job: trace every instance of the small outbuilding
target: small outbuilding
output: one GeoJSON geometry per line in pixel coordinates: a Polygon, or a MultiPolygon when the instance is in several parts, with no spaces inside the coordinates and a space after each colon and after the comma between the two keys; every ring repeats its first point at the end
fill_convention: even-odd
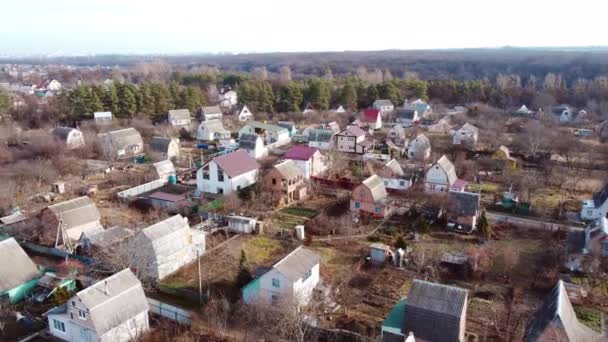
{"type": "Polygon", "coordinates": [[[85,142],[84,137],[82,133],[79,129],[68,127],[57,127],[51,132],[55,137],[64,144],[65,144],[68,149],[76,149],[84,146],[85,142]]]}
{"type": "Polygon", "coordinates": [[[160,154],[167,159],[174,160],[179,158],[180,152],[180,144],[179,139],[174,138],[160,137],[156,136],[151,139],[150,146],[151,150],[160,154]]]}
{"type": "Polygon", "coordinates": [[[13,237],[0,242],[0,304],[4,300],[8,301],[10,304],[14,304],[24,299],[34,289],[41,274],[38,268],[13,237]]]}

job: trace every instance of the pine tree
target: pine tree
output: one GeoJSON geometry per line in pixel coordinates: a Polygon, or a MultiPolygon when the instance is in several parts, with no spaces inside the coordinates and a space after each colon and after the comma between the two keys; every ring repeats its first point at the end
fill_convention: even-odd
{"type": "Polygon", "coordinates": [[[490,224],[486,216],[486,214],[485,210],[483,210],[480,216],[479,220],[477,224],[477,229],[480,235],[481,236],[487,240],[491,238],[492,233],[492,229],[490,224]]]}
{"type": "Polygon", "coordinates": [[[375,100],[376,101],[379,97],[379,95],[378,90],[376,86],[372,84],[373,85],[368,86],[367,91],[367,97],[366,106],[371,106],[375,100]]]}
{"type": "Polygon", "coordinates": [[[313,78],[308,81],[308,87],[306,93],[307,100],[309,101],[316,110],[326,110],[329,108],[330,96],[330,92],[326,82],[318,78],[313,78]]]}
{"type": "Polygon", "coordinates": [[[118,99],[118,109],[116,117],[129,118],[136,114],[137,108],[137,101],[135,95],[134,86],[130,84],[123,84],[117,87],[118,99]]]}
{"type": "Polygon", "coordinates": [[[341,104],[346,108],[350,110],[356,110],[357,108],[358,101],[356,88],[355,87],[350,80],[347,80],[341,92],[340,97],[341,104]]]}
{"type": "Polygon", "coordinates": [[[112,112],[115,116],[119,111],[119,103],[118,90],[116,85],[111,83],[105,93],[105,96],[103,100],[105,109],[112,112]]]}
{"type": "Polygon", "coordinates": [[[241,288],[251,281],[253,279],[249,271],[248,263],[246,255],[244,250],[241,250],[241,253],[239,263],[239,270],[238,272],[236,281],[238,288],[241,288]]]}

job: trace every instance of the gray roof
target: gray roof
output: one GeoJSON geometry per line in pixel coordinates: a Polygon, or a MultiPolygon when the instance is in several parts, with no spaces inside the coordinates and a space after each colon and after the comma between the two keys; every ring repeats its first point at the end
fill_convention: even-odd
{"type": "Polygon", "coordinates": [[[119,149],[135,145],[143,145],[143,140],[139,132],[133,128],[124,128],[126,129],[117,130],[105,133],[98,134],[98,137],[104,139],[110,139],[112,145],[115,149],[119,149]]]}
{"type": "Polygon", "coordinates": [[[478,212],[480,208],[480,195],[477,193],[466,192],[450,191],[448,196],[451,204],[454,204],[451,208],[451,213],[461,216],[475,216],[478,212]]]}
{"type": "Polygon", "coordinates": [[[416,109],[412,109],[400,108],[398,109],[397,109],[395,114],[396,116],[396,118],[413,120],[416,113],[416,109]]]}
{"type": "Polygon", "coordinates": [[[168,113],[168,119],[171,120],[191,120],[190,110],[186,109],[176,109],[174,110],[169,110],[168,113]]]}
{"type": "Polygon", "coordinates": [[[65,226],[66,230],[74,229],[86,224],[100,221],[100,214],[94,202],[87,196],[80,197],[70,200],[49,206],[48,209],[53,212],[56,216],[61,218],[65,226]]]}
{"type": "Polygon", "coordinates": [[[256,144],[259,137],[257,135],[253,134],[242,134],[239,139],[239,147],[244,149],[251,150],[255,149],[256,144]]]}
{"type": "Polygon", "coordinates": [[[0,242],[0,294],[23,284],[38,277],[40,274],[37,267],[13,237],[0,242]]]}
{"type": "Polygon", "coordinates": [[[279,126],[287,129],[291,131],[291,130],[295,129],[296,126],[294,122],[286,121],[278,121],[277,124],[279,126]]]}
{"type": "Polygon", "coordinates": [[[133,273],[129,269],[125,269],[105,279],[94,284],[86,289],[79,292],[75,296],[87,307],[97,335],[100,336],[131,319],[137,315],[148,310],[149,306],[143,289],[141,283],[133,273]]]}
{"type": "Polygon", "coordinates": [[[189,225],[186,220],[182,216],[178,214],[157,223],[146,228],[142,230],[140,234],[142,234],[146,237],[151,241],[158,240],[163,238],[173,233],[177,232],[181,230],[190,229],[189,225]]]}
{"type": "Polygon", "coordinates": [[[157,173],[159,178],[165,178],[169,176],[170,175],[175,175],[176,171],[174,166],[171,160],[163,160],[152,164],[155,169],[157,173]]]}
{"type": "Polygon", "coordinates": [[[309,249],[300,246],[293,251],[274,265],[273,268],[275,269],[291,281],[296,281],[301,278],[316,265],[320,262],[321,258],[315,253],[309,249]]]}
{"type": "Polygon", "coordinates": [[[89,236],[83,233],[90,243],[95,246],[101,248],[105,248],[113,245],[117,243],[125,240],[132,236],[135,233],[131,230],[126,228],[118,227],[114,227],[94,233],[89,236]]]}
{"type": "Polygon", "coordinates": [[[280,174],[287,179],[293,179],[300,175],[301,175],[300,169],[297,166],[293,160],[286,160],[274,166],[275,170],[276,168],[280,174]]]}
{"type": "Polygon", "coordinates": [[[371,176],[362,182],[371,191],[374,202],[378,202],[382,200],[387,197],[387,192],[382,178],[376,175],[371,176]]]}
{"type": "Polygon", "coordinates": [[[204,106],[201,108],[201,112],[203,115],[208,114],[221,114],[222,112],[219,106],[204,106]]]}
{"type": "Polygon", "coordinates": [[[523,341],[530,342],[541,341],[541,337],[548,337],[547,335],[543,336],[545,332],[550,331],[550,337],[554,337],[556,340],[590,342],[600,340],[600,335],[578,321],[575,312],[569,299],[563,282],[561,279],[548,295],[543,303],[528,320],[523,341]]]}
{"type": "Polygon", "coordinates": [[[315,142],[330,142],[334,134],[334,132],[330,130],[320,129],[313,129],[309,134],[308,139],[310,143],[310,141],[315,142]]]}
{"type": "Polygon", "coordinates": [[[151,149],[158,152],[167,153],[170,145],[174,140],[177,141],[173,138],[160,137],[156,136],[151,139],[150,145],[151,149]]]}
{"type": "Polygon", "coordinates": [[[430,140],[423,134],[419,134],[415,139],[410,142],[409,146],[416,149],[416,150],[421,149],[430,149],[431,147],[430,140]]]}
{"type": "Polygon", "coordinates": [[[455,168],[454,166],[448,158],[444,155],[435,163],[446,172],[449,183],[449,184],[453,184],[457,179],[455,168]]]}
{"type": "Polygon", "coordinates": [[[384,165],[390,169],[395,176],[403,176],[404,174],[404,172],[401,166],[395,159],[392,159],[384,165]]]}
{"type": "Polygon", "coordinates": [[[204,121],[199,125],[199,129],[203,128],[211,132],[227,133],[231,133],[223,127],[223,124],[221,120],[215,119],[211,119],[213,120],[204,121]]]}
{"type": "Polygon", "coordinates": [[[379,99],[375,101],[374,101],[373,105],[376,106],[393,106],[393,104],[390,100],[386,99],[379,99]]]}
{"type": "Polygon", "coordinates": [[[562,115],[564,111],[570,110],[569,106],[567,105],[560,105],[552,108],[552,111],[553,115],[561,116],[562,115]]]}
{"type": "Polygon", "coordinates": [[[75,128],[67,127],[57,127],[53,129],[52,134],[62,140],[67,140],[68,136],[75,128]]]}
{"type": "Polygon", "coordinates": [[[415,279],[412,284],[405,303],[405,317],[402,331],[406,336],[409,332],[413,332],[416,337],[429,341],[438,342],[459,341],[461,332],[460,327],[461,316],[466,314],[466,310],[468,291],[460,288],[415,279]]]}

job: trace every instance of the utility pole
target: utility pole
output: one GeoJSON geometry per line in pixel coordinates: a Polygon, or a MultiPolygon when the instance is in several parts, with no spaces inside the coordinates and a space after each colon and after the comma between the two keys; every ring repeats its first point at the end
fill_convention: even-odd
{"type": "Polygon", "coordinates": [[[198,271],[199,289],[199,306],[202,305],[202,279],[201,268],[199,250],[197,250],[197,257],[198,271]]]}

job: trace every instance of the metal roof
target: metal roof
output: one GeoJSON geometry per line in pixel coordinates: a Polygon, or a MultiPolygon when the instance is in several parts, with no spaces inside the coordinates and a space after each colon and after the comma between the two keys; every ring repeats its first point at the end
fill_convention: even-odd
{"type": "Polygon", "coordinates": [[[300,246],[293,251],[274,265],[273,268],[282,274],[291,281],[296,281],[301,278],[316,265],[320,263],[321,257],[309,249],[300,246]]]}
{"type": "Polygon", "coordinates": [[[284,157],[285,159],[302,160],[307,161],[305,160],[310,160],[318,150],[317,148],[305,146],[295,145],[290,148],[287,152],[284,157]]]}
{"type": "Polygon", "coordinates": [[[19,286],[29,281],[34,279],[40,275],[38,268],[13,237],[0,242],[0,295],[4,292],[19,286]]]}
{"type": "Polygon", "coordinates": [[[402,176],[405,174],[401,166],[395,159],[392,159],[386,163],[385,166],[390,169],[395,176],[402,176]]]}
{"type": "Polygon", "coordinates": [[[74,130],[76,130],[75,128],[67,127],[57,127],[53,129],[52,134],[60,139],[66,141],[70,133],[74,130]]]}
{"type": "Polygon", "coordinates": [[[419,134],[414,140],[410,142],[409,147],[417,149],[415,150],[422,149],[430,149],[431,147],[430,140],[423,134],[419,134]]]}
{"type": "Polygon", "coordinates": [[[177,202],[182,201],[186,199],[186,196],[182,194],[175,194],[159,191],[157,191],[147,196],[148,198],[160,200],[170,202],[177,202]]]}
{"type": "Polygon", "coordinates": [[[450,208],[453,213],[458,215],[465,216],[473,216],[477,214],[480,208],[480,196],[478,193],[464,192],[454,191],[450,191],[448,196],[450,203],[454,205],[450,208]]]}
{"type": "Polygon", "coordinates": [[[127,239],[135,233],[131,230],[126,228],[118,227],[113,227],[108,229],[93,233],[87,236],[87,234],[83,233],[92,245],[97,247],[104,248],[108,247],[114,244],[127,239]]]}
{"type": "Polygon", "coordinates": [[[281,132],[288,133],[288,131],[286,128],[276,125],[268,124],[255,121],[252,121],[247,123],[248,124],[243,127],[249,126],[253,128],[263,129],[264,130],[269,131],[273,131],[278,133],[281,132]]]}
{"type": "Polygon", "coordinates": [[[218,166],[221,169],[230,177],[235,177],[254,170],[258,170],[259,166],[255,159],[248,154],[245,150],[237,150],[237,151],[219,156],[213,159],[213,160],[218,166]]]}
{"type": "Polygon", "coordinates": [[[199,129],[205,129],[211,132],[226,133],[230,133],[230,131],[226,130],[223,126],[223,124],[221,120],[215,119],[211,119],[213,120],[204,121],[199,125],[199,129]]]}
{"type": "Polygon", "coordinates": [[[120,149],[135,145],[143,145],[143,140],[139,132],[133,128],[127,128],[119,130],[111,131],[107,133],[102,133],[98,134],[98,138],[104,139],[102,140],[107,143],[111,143],[111,146],[115,149],[120,149]]]}
{"type": "Polygon", "coordinates": [[[201,109],[201,111],[203,115],[208,114],[221,114],[222,112],[219,106],[203,106],[201,109]]]}
{"type": "Polygon", "coordinates": [[[177,109],[173,110],[169,110],[168,113],[168,119],[171,120],[186,120],[190,121],[191,119],[190,111],[187,109],[177,109]]]}
{"type": "Polygon", "coordinates": [[[274,167],[281,175],[287,179],[293,179],[301,175],[300,169],[297,166],[293,160],[287,160],[275,165],[274,167]]]}
{"type": "Polygon", "coordinates": [[[176,171],[174,165],[171,160],[163,160],[152,164],[155,169],[157,173],[159,178],[165,178],[171,175],[175,175],[176,171]]]}
{"type": "Polygon", "coordinates": [[[177,143],[177,139],[172,138],[162,137],[154,136],[156,137],[153,137],[150,143],[150,147],[155,151],[165,153],[167,153],[170,145],[173,142],[177,143]]]}
{"type": "Polygon", "coordinates": [[[142,234],[146,237],[151,241],[158,240],[163,238],[175,232],[182,230],[190,229],[189,225],[185,218],[178,214],[173,216],[162,221],[156,223],[142,230],[140,234],[142,234]]]}
{"type": "MultiPolygon", "coordinates": [[[[87,196],[80,197],[70,200],[49,206],[48,209],[54,213],[57,218],[61,218],[65,226],[66,230],[74,229],[84,225],[100,221],[100,214],[94,202],[87,196]]],[[[100,228],[101,224],[99,224],[100,228]]]]}
{"type": "Polygon", "coordinates": [[[263,142],[259,136],[254,134],[242,134],[239,139],[239,147],[245,149],[250,150],[254,150],[259,138],[259,143],[263,144],[263,142]]]}
{"type": "Polygon", "coordinates": [[[374,202],[378,202],[382,200],[387,197],[387,192],[382,178],[376,175],[373,175],[363,181],[363,185],[364,185],[371,191],[374,202]]]}
{"type": "Polygon", "coordinates": [[[454,183],[457,179],[455,168],[454,166],[448,158],[444,155],[435,163],[442,169],[443,169],[447,176],[449,184],[454,184],[454,183]]]}
{"type": "Polygon", "coordinates": [[[334,132],[330,130],[322,129],[313,129],[309,134],[308,139],[309,137],[309,143],[310,141],[315,142],[330,142],[334,134],[334,132]]]}

